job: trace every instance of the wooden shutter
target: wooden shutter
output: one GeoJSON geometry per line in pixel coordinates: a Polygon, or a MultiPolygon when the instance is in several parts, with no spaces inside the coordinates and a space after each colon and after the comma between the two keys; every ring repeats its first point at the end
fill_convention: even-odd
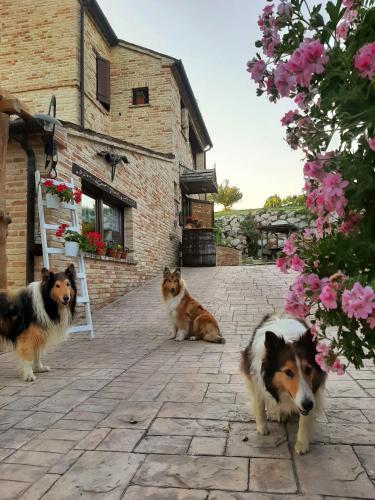
{"type": "Polygon", "coordinates": [[[97,56],[97,98],[108,111],[110,108],[110,65],[109,61],[97,56]]]}

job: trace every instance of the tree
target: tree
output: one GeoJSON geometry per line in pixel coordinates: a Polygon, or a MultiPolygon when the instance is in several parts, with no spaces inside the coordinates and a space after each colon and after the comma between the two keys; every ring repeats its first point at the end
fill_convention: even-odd
{"type": "Polygon", "coordinates": [[[264,204],[264,208],[269,208],[280,207],[282,203],[282,201],[279,195],[275,194],[276,195],[269,196],[266,200],[264,204]]]}
{"type": "Polygon", "coordinates": [[[225,211],[231,209],[233,205],[241,199],[242,199],[243,195],[237,187],[229,185],[229,180],[225,179],[218,187],[218,193],[214,194],[210,197],[215,203],[223,205],[225,211]]]}
{"type": "Polygon", "coordinates": [[[242,234],[246,237],[247,245],[248,257],[257,257],[259,247],[258,242],[260,238],[260,232],[257,224],[253,215],[249,212],[244,219],[240,224],[242,234]]]}
{"type": "Polygon", "coordinates": [[[276,5],[267,3],[258,22],[262,35],[255,45],[264,52],[266,61],[258,54],[247,66],[252,78],[258,84],[257,95],[266,95],[272,103],[283,97],[292,98],[296,106],[281,118],[281,124],[286,127],[286,140],[292,149],[301,149],[306,159],[303,169],[305,181],[306,206],[314,218],[315,229],[292,235],[285,243],[282,256],[277,260],[277,265],[283,273],[291,269],[299,273],[291,287],[286,299],[285,310],[297,316],[309,318],[312,324],[311,333],[318,339],[316,360],[324,371],[344,372],[342,355],[357,368],[362,367],[364,359],[370,359],[375,363],[375,90],[375,15],[374,0],[332,0],[326,3],[326,12],[321,14],[323,3],[294,0],[290,2],[283,0],[276,5]],[[332,143],[338,146],[333,151],[332,143]]]}

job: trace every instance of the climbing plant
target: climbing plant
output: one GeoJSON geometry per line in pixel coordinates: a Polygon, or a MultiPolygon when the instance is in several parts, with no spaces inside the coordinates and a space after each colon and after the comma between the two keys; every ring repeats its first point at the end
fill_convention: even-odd
{"type": "Polygon", "coordinates": [[[277,264],[281,271],[287,272],[291,269],[299,273],[286,296],[285,310],[297,316],[310,318],[312,326],[311,332],[318,339],[316,360],[324,370],[343,373],[347,360],[357,367],[363,366],[363,359],[372,359],[375,364],[375,100],[375,9],[373,0],[343,0],[329,1],[325,4],[304,0],[281,1],[276,4],[267,2],[258,20],[262,38],[255,43],[259,51],[246,67],[257,86],[257,94],[275,102],[284,97],[294,100],[293,108],[281,118],[281,125],[286,128],[286,140],[292,149],[300,149],[304,155],[304,166],[306,205],[315,218],[315,228],[292,236],[286,243],[277,264]]]}

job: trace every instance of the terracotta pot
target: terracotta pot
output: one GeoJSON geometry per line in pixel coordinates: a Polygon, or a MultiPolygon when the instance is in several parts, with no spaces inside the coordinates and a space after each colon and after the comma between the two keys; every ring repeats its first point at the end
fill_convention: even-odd
{"type": "Polygon", "coordinates": [[[106,248],[102,248],[104,249],[97,249],[96,252],[99,256],[105,256],[106,254],[106,248]]]}
{"type": "Polygon", "coordinates": [[[122,250],[117,250],[116,253],[116,258],[119,259],[120,259],[122,254],[122,250]]]}
{"type": "Polygon", "coordinates": [[[121,253],[121,257],[122,259],[126,259],[127,258],[128,252],[126,251],[122,251],[121,253]]]}
{"type": "Polygon", "coordinates": [[[115,258],[117,253],[117,250],[113,249],[107,249],[107,255],[110,257],[115,258]]]}

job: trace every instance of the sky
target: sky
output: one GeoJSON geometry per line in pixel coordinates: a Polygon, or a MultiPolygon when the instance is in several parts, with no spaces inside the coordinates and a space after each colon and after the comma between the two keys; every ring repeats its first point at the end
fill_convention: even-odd
{"type": "Polygon", "coordinates": [[[246,62],[254,56],[256,50],[254,44],[259,37],[257,19],[266,2],[259,0],[97,0],[118,37],[172,56],[182,60],[214,146],[207,154],[207,169],[216,165],[218,182],[228,178],[231,184],[239,187],[243,194],[243,199],[234,206],[239,209],[262,207],[268,196],[276,193],[282,196],[301,193],[303,182],[301,153],[291,151],[284,138],[284,131],[279,122],[283,114],[291,108],[291,103],[285,99],[276,104],[269,102],[265,97],[256,97],[256,88],[246,71],[246,62]]]}

